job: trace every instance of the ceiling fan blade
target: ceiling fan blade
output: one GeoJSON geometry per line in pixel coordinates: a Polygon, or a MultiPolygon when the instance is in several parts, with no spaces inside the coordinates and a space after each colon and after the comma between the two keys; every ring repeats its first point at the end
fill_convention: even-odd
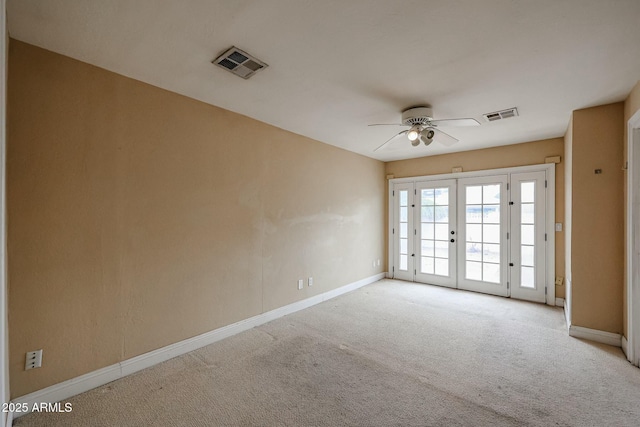
{"type": "Polygon", "coordinates": [[[389,144],[392,141],[399,136],[407,133],[408,131],[409,130],[406,130],[402,131],[392,137],[385,142],[374,150],[374,152],[379,150],[383,148],[389,144]]]}
{"type": "Polygon", "coordinates": [[[453,145],[458,142],[458,139],[457,139],[450,135],[436,128],[431,128],[433,129],[435,133],[434,140],[446,146],[450,146],[453,145]]]}
{"type": "Polygon", "coordinates": [[[392,123],[390,124],[369,124],[368,126],[401,126],[408,126],[404,124],[400,124],[392,123]]]}
{"type": "Polygon", "coordinates": [[[480,124],[476,119],[472,118],[460,118],[458,119],[454,119],[434,120],[430,122],[431,125],[438,126],[456,126],[460,127],[473,126],[479,126],[480,124]]]}

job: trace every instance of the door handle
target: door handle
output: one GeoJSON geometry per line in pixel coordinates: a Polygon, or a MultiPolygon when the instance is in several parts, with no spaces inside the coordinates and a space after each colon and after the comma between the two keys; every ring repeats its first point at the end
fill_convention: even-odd
{"type": "Polygon", "coordinates": [[[452,243],[456,242],[454,241],[456,240],[452,238],[450,241],[452,243]]]}

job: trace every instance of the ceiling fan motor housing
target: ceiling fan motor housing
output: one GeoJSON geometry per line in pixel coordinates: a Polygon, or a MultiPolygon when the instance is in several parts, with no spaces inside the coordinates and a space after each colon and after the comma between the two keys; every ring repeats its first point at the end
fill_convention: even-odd
{"type": "Polygon", "coordinates": [[[411,126],[418,124],[425,124],[433,119],[432,112],[432,108],[428,107],[415,107],[406,110],[402,112],[402,123],[406,125],[411,126]]]}

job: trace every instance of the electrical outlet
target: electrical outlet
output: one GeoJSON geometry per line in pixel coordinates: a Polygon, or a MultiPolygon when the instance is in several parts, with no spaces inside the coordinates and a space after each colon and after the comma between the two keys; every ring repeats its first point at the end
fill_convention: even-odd
{"type": "Polygon", "coordinates": [[[380,259],[377,259],[377,263],[376,261],[377,266],[380,266],[381,262],[380,259]]]}
{"type": "Polygon", "coordinates": [[[562,286],[563,284],[563,277],[556,277],[555,281],[555,285],[558,286],[562,286]]]}
{"type": "Polygon", "coordinates": [[[42,355],[43,349],[29,352],[26,353],[25,370],[28,370],[41,367],[42,365],[42,355]]]}
{"type": "Polygon", "coordinates": [[[374,259],[372,262],[372,267],[375,268],[376,266],[376,262],[374,259]]]}
{"type": "Polygon", "coordinates": [[[312,286],[313,284],[313,279],[314,278],[310,277],[308,279],[308,286],[312,286]]]}
{"type": "Polygon", "coordinates": [[[299,279],[298,282],[298,289],[301,290],[303,289],[303,279],[299,279]]]}

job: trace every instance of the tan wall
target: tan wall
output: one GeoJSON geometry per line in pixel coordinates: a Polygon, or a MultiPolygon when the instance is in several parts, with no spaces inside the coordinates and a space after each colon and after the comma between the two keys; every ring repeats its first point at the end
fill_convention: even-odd
{"type": "MultiPolygon", "coordinates": [[[[393,174],[395,178],[431,175],[451,173],[452,168],[460,166],[466,171],[472,171],[541,164],[545,163],[545,157],[552,156],[562,156],[564,152],[564,142],[562,138],[555,138],[546,140],[485,149],[454,153],[413,159],[388,162],[385,169],[387,174],[393,174]]],[[[562,162],[556,165],[556,198],[555,202],[556,214],[556,221],[560,222],[564,216],[564,165],[562,162]]],[[[556,274],[561,275],[565,268],[564,232],[556,232],[556,274]]],[[[564,286],[556,286],[556,294],[557,298],[565,298],[564,286]]]]}
{"type": "Polygon", "coordinates": [[[384,264],[374,268],[371,261],[384,258],[384,163],[296,135],[237,114],[183,97],[14,40],[9,53],[8,127],[8,238],[11,395],[16,397],[263,312],[383,272],[384,264]],[[44,349],[44,363],[41,369],[23,371],[25,351],[44,349]],[[297,279],[314,276],[314,287],[297,290],[297,279]]]}
{"type": "MultiPolygon", "coordinates": [[[[623,151],[625,165],[628,160],[627,123],[631,118],[640,108],[640,80],[635,86],[626,100],[624,104],[624,128],[623,151]]],[[[628,338],[627,331],[628,321],[627,314],[627,290],[626,285],[623,288],[623,335],[628,338]]],[[[628,219],[626,215],[627,211],[627,176],[625,170],[624,183],[624,203],[625,225],[626,226],[628,219]]],[[[625,237],[625,247],[624,258],[625,262],[624,267],[624,279],[625,285],[627,280],[627,266],[626,262],[628,254],[626,250],[627,244],[625,237]]]]}
{"type": "Polygon", "coordinates": [[[579,326],[615,333],[622,333],[623,250],[624,244],[623,209],[623,152],[622,148],[624,107],[623,102],[575,111],[573,115],[572,158],[572,218],[571,223],[572,324],[579,326]],[[595,174],[594,169],[602,169],[602,174],[595,174]]]}

